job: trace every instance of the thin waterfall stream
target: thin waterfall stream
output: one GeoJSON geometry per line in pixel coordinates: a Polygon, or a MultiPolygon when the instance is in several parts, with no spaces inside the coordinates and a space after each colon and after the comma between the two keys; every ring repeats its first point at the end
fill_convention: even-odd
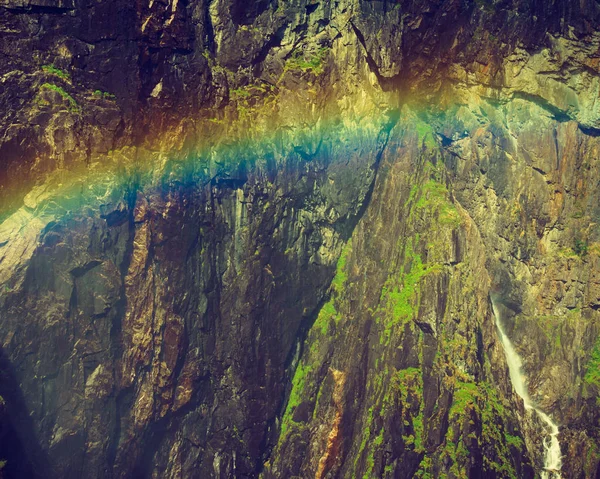
{"type": "Polygon", "coordinates": [[[511,381],[516,392],[523,400],[526,410],[533,410],[538,416],[546,427],[547,436],[543,440],[543,444],[545,452],[544,463],[544,470],[540,473],[541,479],[561,479],[560,470],[562,466],[562,458],[560,446],[558,439],[559,429],[558,425],[554,422],[550,416],[536,406],[532,401],[529,395],[527,387],[527,379],[522,370],[522,360],[505,332],[500,319],[500,314],[493,299],[492,300],[492,306],[496,324],[505,353],[510,375],[511,381]]]}

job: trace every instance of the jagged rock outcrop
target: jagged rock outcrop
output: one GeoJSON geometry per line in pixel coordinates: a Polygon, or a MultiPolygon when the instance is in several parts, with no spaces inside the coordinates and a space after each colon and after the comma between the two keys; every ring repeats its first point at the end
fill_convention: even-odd
{"type": "Polygon", "coordinates": [[[511,477],[531,477],[543,467],[542,435],[512,389],[488,298],[497,297],[507,329],[524,360],[532,398],[560,424],[564,477],[597,477],[600,472],[600,415],[593,353],[600,329],[598,194],[600,139],[600,6],[596,1],[436,0],[421,2],[208,1],[90,2],[6,0],[0,3],[0,162],[0,287],[1,395],[5,398],[9,427],[7,477],[511,477]]]}

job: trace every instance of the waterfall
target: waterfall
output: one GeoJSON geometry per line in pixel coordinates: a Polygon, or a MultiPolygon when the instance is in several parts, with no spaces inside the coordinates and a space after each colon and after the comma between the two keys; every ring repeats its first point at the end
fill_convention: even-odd
{"type": "Polygon", "coordinates": [[[544,469],[540,474],[542,479],[561,479],[560,471],[562,464],[562,459],[559,441],[558,442],[559,427],[545,412],[535,406],[529,395],[527,387],[527,379],[522,370],[522,361],[515,349],[512,343],[506,334],[502,325],[499,312],[493,299],[492,300],[492,307],[501,342],[503,346],[509,370],[511,381],[516,392],[523,400],[526,410],[533,410],[543,422],[547,435],[542,442],[545,450],[544,469]]]}

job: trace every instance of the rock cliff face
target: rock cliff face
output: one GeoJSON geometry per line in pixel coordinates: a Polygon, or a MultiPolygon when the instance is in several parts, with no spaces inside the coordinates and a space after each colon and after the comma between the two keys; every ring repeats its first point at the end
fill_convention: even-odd
{"type": "Polygon", "coordinates": [[[180,1],[2,0],[0,4],[0,205],[0,457],[6,477],[282,477],[533,477],[543,472],[545,432],[513,390],[491,307],[493,297],[508,333],[522,357],[532,400],[559,424],[564,477],[600,478],[600,137],[600,3],[593,1],[468,0],[386,1],[180,1]]]}

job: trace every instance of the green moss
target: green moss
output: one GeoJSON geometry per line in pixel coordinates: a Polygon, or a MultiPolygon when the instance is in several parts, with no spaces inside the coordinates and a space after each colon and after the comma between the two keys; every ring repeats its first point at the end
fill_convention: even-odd
{"type": "Polygon", "coordinates": [[[468,409],[474,407],[475,400],[479,392],[477,385],[474,383],[467,383],[459,381],[453,395],[453,402],[449,412],[449,420],[452,422],[465,415],[468,409]]]}
{"type": "Polygon", "coordinates": [[[437,222],[441,225],[446,225],[456,227],[460,225],[462,221],[459,213],[453,203],[449,201],[449,193],[445,185],[433,180],[428,180],[421,188],[421,193],[415,207],[415,211],[423,210],[437,214],[437,222]]]}
{"type": "Polygon", "coordinates": [[[423,444],[423,435],[424,431],[423,420],[423,414],[421,410],[418,415],[413,418],[413,427],[415,432],[414,437],[414,448],[415,452],[424,452],[425,450],[423,444]]]}
{"type": "Polygon", "coordinates": [[[354,466],[355,472],[357,467],[359,459],[362,455],[363,451],[364,451],[368,441],[370,440],[371,434],[371,430],[373,423],[374,406],[371,406],[368,411],[368,414],[365,423],[362,436],[361,442],[358,453],[355,459],[354,466]]]}
{"type": "Polygon", "coordinates": [[[230,96],[232,100],[237,101],[241,99],[246,99],[250,97],[251,96],[251,92],[249,88],[247,87],[244,87],[240,88],[234,89],[230,91],[230,96]]]}
{"type": "Polygon", "coordinates": [[[587,242],[581,239],[577,238],[574,241],[573,250],[576,255],[581,257],[587,255],[589,247],[587,242]]]}
{"type": "Polygon", "coordinates": [[[564,258],[577,258],[578,256],[572,248],[566,247],[561,247],[563,248],[559,248],[557,252],[557,256],[564,258]]]}
{"type": "Polygon", "coordinates": [[[395,469],[393,464],[389,464],[385,466],[384,470],[384,474],[389,476],[393,474],[394,470],[395,469]]]}
{"type": "MultiPolygon", "coordinates": [[[[324,335],[328,333],[331,320],[337,322],[340,318],[335,304],[336,298],[332,296],[322,307],[313,326],[313,330],[317,331],[324,335]]],[[[348,241],[343,247],[336,266],[336,272],[331,284],[333,292],[339,297],[342,293],[344,285],[348,278],[346,270],[346,265],[348,256],[352,248],[351,241],[348,241]]],[[[314,340],[311,347],[315,348],[317,344],[314,340]]]]}
{"type": "Polygon", "coordinates": [[[421,369],[413,367],[395,371],[390,375],[387,369],[376,377],[373,389],[381,391],[385,390],[385,385],[389,383],[381,402],[380,416],[384,417],[400,408],[402,412],[403,432],[402,436],[406,447],[418,453],[424,452],[423,384],[421,369]]]}
{"type": "Polygon", "coordinates": [[[431,457],[425,455],[421,461],[419,465],[418,471],[416,473],[414,477],[424,479],[434,479],[434,475],[432,474],[433,466],[431,457]]]}
{"type": "Polygon", "coordinates": [[[582,211],[577,211],[571,215],[571,218],[575,219],[579,219],[583,218],[584,214],[584,212],[582,211]]]}
{"type": "Polygon", "coordinates": [[[113,94],[99,90],[95,90],[93,93],[94,96],[100,98],[111,100],[116,100],[116,96],[113,94]]]}
{"type": "Polygon", "coordinates": [[[412,367],[407,369],[398,370],[392,379],[392,387],[398,390],[400,399],[404,404],[409,400],[409,396],[411,393],[416,394],[420,399],[422,396],[422,386],[421,369],[412,367]]]}
{"type": "Polygon", "coordinates": [[[404,265],[401,267],[399,275],[391,275],[384,285],[381,292],[377,318],[383,323],[384,330],[379,342],[386,345],[389,341],[394,327],[405,324],[415,316],[417,311],[415,305],[419,303],[420,289],[420,283],[425,276],[441,271],[442,266],[438,264],[424,265],[420,255],[414,252],[411,239],[406,241],[404,265]]]}
{"type": "Polygon", "coordinates": [[[598,446],[595,442],[591,442],[586,453],[585,461],[584,465],[585,477],[594,477],[596,474],[597,462],[600,457],[598,446]]]}
{"type": "Polygon", "coordinates": [[[70,75],[65,71],[58,68],[53,64],[48,64],[50,65],[46,65],[42,66],[42,70],[47,73],[57,76],[62,79],[69,81],[70,81],[70,75]]]}
{"type": "Polygon", "coordinates": [[[341,253],[336,266],[336,273],[332,281],[332,287],[337,293],[341,293],[342,287],[346,282],[348,278],[346,270],[347,258],[352,249],[352,243],[350,239],[344,246],[341,253]]]}
{"type": "Polygon", "coordinates": [[[369,450],[366,461],[366,467],[365,472],[363,475],[363,479],[369,479],[373,477],[374,459],[374,452],[376,448],[380,447],[383,442],[384,434],[384,429],[382,428],[379,433],[374,440],[369,450]]]}
{"type": "Polygon", "coordinates": [[[80,108],[74,98],[61,87],[54,84],[45,83],[40,86],[41,89],[46,89],[54,91],[60,94],[62,98],[68,101],[69,105],[69,110],[76,113],[80,112],[80,108]]]}
{"type": "Polygon", "coordinates": [[[415,127],[418,137],[418,141],[419,145],[422,145],[429,149],[437,148],[438,145],[434,137],[433,129],[430,125],[419,119],[417,119],[415,123],[415,127]]]}
{"type": "MultiPolygon", "coordinates": [[[[383,326],[383,330],[380,336],[380,344],[388,344],[393,331],[396,327],[405,325],[417,315],[420,301],[420,284],[425,276],[443,271],[443,265],[435,262],[424,264],[421,255],[415,252],[421,241],[418,234],[413,238],[403,239],[398,242],[398,249],[404,249],[402,257],[403,265],[399,268],[399,274],[390,275],[382,288],[379,305],[376,312],[376,318],[383,326]]],[[[445,172],[443,164],[434,165],[426,161],[423,173],[431,178],[423,183],[417,181],[411,190],[404,206],[408,213],[410,222],[425,221],[433,222],[437,227],[450,228],[456,228],[461,225],[462,221],[460,214],[450,199],[450,193],[442,182],[445,172]]],[[[438,237],[446,239],[446,235],[432,235],[432,241],[427,248],[432,251],[441,250],[438,237]]],[[[422,128],[428,125],[421,123],[422,128]]]]}
{"type": "Polygon", "coordinates": [[[452,462],[450,470],[456,477],[467,478],[470,453],[469,443],[476,440],[483,453],[483,464],[484,472],[499,477],[517,478],[509,447],[514,447],[522,451],[523,443],[522,438],[512,435],[503,428],[506,420],[506,411],[494,387],[484,381],[479,383],[458,381],[455,386],[452,405],[449,412],[449,427],[441,460],[448,457],[452,462]],[[478,417],[482,429],[478,432],[472,417],[478,417]]]}
{"type": "Polygon", "coordinates": [[[313,326],[314,329],[319,332],[323,335],[327,334],[329,330],[329,325],[331,320],[336,320],[338,314],[334,304],[334,300],[330,299],[321,309],[315,322],[313,326]]]}
{"type": "Polygon", "coordinates": [[[284,69],[284,71],[293,71],[304,72],[311,71],[316,75],[322,74],[324,69],[324,61],[330,51],[329,47],[321,47],[316,50],[310,52],[306,52],[299,49],[294,51],[290,57],[286,62],[284,69]]]}
{"type": "Polygon", "coordinates": [[[301,402],[304,395],[308,373],[312,372],[312,368],[310,365],[306,365],[300,362],[297,367],[293,377],[290,395],[282,421],[281,428],[281,437],[285,437],[291,420],[292,421],[293,413],[296,408],[301,402]]]}
{"type": "MultiPolygon", "coordinates": [[[[350,241],[343,246],[336,268],[336,272],[332,282],[332,289],[335,294],[322,306],[310,331],[306,344],[311,346],[306,351],[297,367],[292,380],[292,386],[289,399],[282,420],[280,440],[281,442],[289,432],[290,427],[293,422],[293,412],[303,399],[307,399],[308,376],[318,367],[314,365],[319,364],[320,358],[319,348],[328,337],[329,328],[332,321],[339,321],[340,316],[336,308],[336,302],[341,294],[347,279],[346,267],[347,259],[352,247],[350,241]]],[[[312,391],[317,393],[313,415],[314,415],[321,396],[321,388],[319,383],[318,392],[312,391]]],[[[312,377],[313,382],[319,380],[312,377]]]]}
{"type": "MultiPolygon", "coordinates": [[[[255,117],[262,110],[268,110],[272,106],[276,99],[275,92],[275,88],[273,85],[256,83],[240,87],[229,91],[230,98],[235,104],[239,119],[244,120],[250,120],[255,117]]],[[[246,125],[249,129],[254,124],[250,123],[246,125]]]]}
{"type": "Polygon", "coordinates": [[[504,434],[505,441],[509,446],[513,447],[519,451],[523,449],[524,445],[522,438],[518,436],[514,436],[508,433],[504,434]]]}

